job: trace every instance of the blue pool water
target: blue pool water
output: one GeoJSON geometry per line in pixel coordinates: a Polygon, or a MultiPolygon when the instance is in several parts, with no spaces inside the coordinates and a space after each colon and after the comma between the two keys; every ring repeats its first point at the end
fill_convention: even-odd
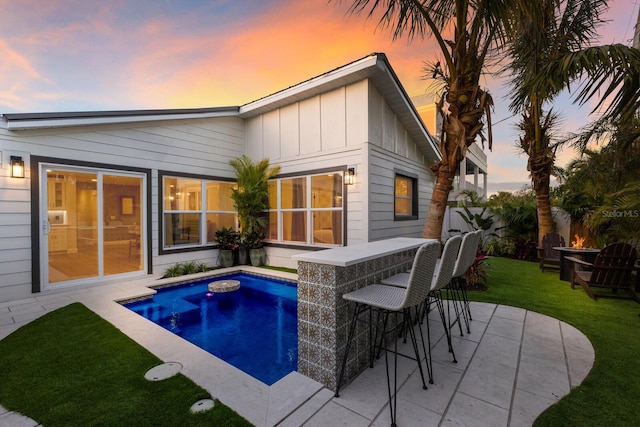
{"type": "Polygon", "coordinates": [[[229,363],[266,384],[271,385],[297,368],[298,353],[297,330],[297,289],[295,283],[242,273],[237,273],[161,289],[150,299],[125,304],[126,307],[229,363]],[[207,284],[218,280],[238,280],[242,283],[239,290],[226,293],[209,293],[207,284]]]}

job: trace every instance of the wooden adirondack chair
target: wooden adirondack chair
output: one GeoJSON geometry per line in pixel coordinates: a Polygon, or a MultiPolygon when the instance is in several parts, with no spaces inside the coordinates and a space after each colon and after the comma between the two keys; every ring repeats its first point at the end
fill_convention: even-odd
{"type": "Polygon", "coordinates": [[[574,257],[565,257],[565,259],[571,263],[571,287],[574,288],[576,284],[581,285],[585,291],[592,299],[596,299],[591,288],[595,287],[608,288],[615,292],[619,289],[624,290],[639,304],[640,300],[633,289],[631,276],[637,257],[637,252],[631,245],[624,243],[614,243],[604,248],[597,256],[593,264],[584,261],[574,257]],[[582,265],[590,268],[590,271],[580,270],[576,269],[576,265],[582,265]]]}
{"type": "Polygon", "coordinates": [[[556,233],[547,233],[543,237],[541,246],[537,248],[538,250],[538,255],[540,262],[539,268],[544,272],[544,268],[549,265],[560,266],[561,258],[560,253],[552,248],[557,247],[565,247],[565,241],[563,237],[556,233]]]}

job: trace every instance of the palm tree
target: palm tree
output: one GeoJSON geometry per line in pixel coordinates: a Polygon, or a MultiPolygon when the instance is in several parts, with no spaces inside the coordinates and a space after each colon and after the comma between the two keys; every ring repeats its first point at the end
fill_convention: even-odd
{"type": "Polygon", "coordinates": [[[492,142],[490,123],[490,111],[493,105],[493,100],[489,93],[480,87],[479,82],[489,63],[489,55],[499,47],[503,40],[503,21],[510,9],[511,0],[353,0],[350,13],[360,13],[369,10],[368,16],[372,17],[379,9],[383,13],[378,26],[393,28],[393,37],[397,38],[405,34],[411,39],[416,36],[430,36],[434,38],[439,48],[440,61],[428,63],[426,67],[427,75],[440,82],[444,91],[439,107],[444,116],[440,147],[442,159],[431,167],[436,179],[422,235],[427,238],[441,238],[443,220],[449,195],[458,167],[468,148],[479,137],[491,150],[492,142]],[[486,138],[483,133],[486,115],[486,138]]]}
{"type": "Polygon", "coordinates": [[[240,157],[230,160],[230,165],[236,170],[237,188],[232,190],[231,196],[238,212],[240,227],[243,234],[256,233],[261,234],[266,224],[266,219],[262,216],[264,211],[268,208],[267,202],[268,196],[268,181],[277,175],[280,171],[280,166],[275,166],[271,167],[269,164],[269,159],[264,159],[258,162],[255,162],[245,155],[240,157]]]}
{"type": "Polygon", "coordinates": [[[586,150],[580,158],[575,160],[568,166],[563,183],[560,187],[560,206],[572,217],[572,226],[577,228],[580,234],[593,236],[592,241],[597,237],[599,246],[615,241],[624,241],[633,238],[640,238],[640,158],[640,139],[630,146],[626,146],[627,126],[615,129],[608,144],[599,151],[586,150]],[[619,142],[617,136],[620,136],[623,142],[619,142]]]}
{"type": "MultiPolygon", "coordinates": [[[[556,114],[548,107],[559,93],[583,76],[588,76],[576,100],[582,103],[600,94],[599,89],[606,88],[597,108],[612,94],[613,99],[604,116],[607,121],[614,119],[628,119],[632,111],[631,107],[638,98],[638,72],[631,64],[639,64],[640,55],[634,49],[621,45],[591,47],[590,43],[597,34],[596,29],[603,22],[600,16],[607,8],[607,0],[518,0],[514,8],[510,26],[511,34],[508,51],[511,59],[507,69],[511,72],[513,88],[510,109],[515,113],[522,113],[519,127],[522,132],[519,146],[528,156],[528,167],[536,197],[538,217],[538,240],[554,230],[549,193],[550,177],[555,163],[555,151],[559,143],[554,137],[557,120],[556,114]]],[[[592,137],[582,135],[582,143],[592,137]]]]}

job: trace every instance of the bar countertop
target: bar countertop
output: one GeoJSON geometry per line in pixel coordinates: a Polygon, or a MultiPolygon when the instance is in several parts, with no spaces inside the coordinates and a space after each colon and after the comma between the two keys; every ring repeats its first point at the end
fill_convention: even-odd
{"type": "Polygon", "coordinates": [[[314,252],[294,255],[292,258],[297,261],[301,261],[345,267],[404,250],[413,249],[419,247],[425,243],[436,240],[432,239],[399,237],[395,238],[363,243],[340,247],[314,252]]]}

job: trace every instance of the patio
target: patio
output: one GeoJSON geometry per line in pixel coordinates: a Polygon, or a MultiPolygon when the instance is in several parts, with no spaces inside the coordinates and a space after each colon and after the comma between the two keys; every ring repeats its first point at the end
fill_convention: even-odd
{"type": "MultiPolygon", "coordinates": [[[[452,364],[438,316],[432,318],[432,340],[435,382],[428,390],[421,390],[416,364],[401,357],[398,424],[407,426],[418,425],[531,425],[538,415],[582,382],[592,367],[594,359],[593,347],[582,333],[564,322],[527,310],[489,303],[472,303],[473,320],[470,333],[461,338],[454,332],[454,342],[458,363],[452,364]]],[[[293,373],[269,387],[163,329],[152,324],[119,305],[115,300],[127,299],[148,292],[144,286],[155,280],[148,279],[121,285],[110,285],[46,295],[8,304],[0,304],[0,338],[4,337],[22,325],[50,311],[75,301],[83,303],[163,360],[181,362],[184,366],[183,373],[257,426],[342,425],[356,426],[389,425],[383,358],[373,368],[366,370],[342,390],[340,398],[333,398],[333,391],[298,373],[293,373]]],[[[38,425],[26,419],[5,412],[0,414],[0,422],[10,422],[14,425],[38,425]]]]}

